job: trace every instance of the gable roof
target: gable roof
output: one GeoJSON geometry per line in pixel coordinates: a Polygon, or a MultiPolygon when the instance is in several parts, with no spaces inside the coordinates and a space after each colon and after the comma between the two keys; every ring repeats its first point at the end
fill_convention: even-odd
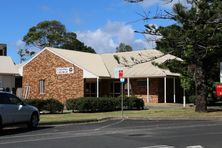
{"type": "Polygon", "coordinates": [[[152,62],[156,62],[160,64],[165,62],[166,60],[171,59],[176,59],[181,61],[183,59],[181,59],[169,54],[165,55],[161,52],[157,50],[153,49],[150,49],[138,51],[126,52],[106,54],[98,54],[83,52],[76,51],[72,50],[62,49],[56,48],[46,47],[26,63],[23,66],[30,62],[30,61],[36,57],[42,52],[46,50],[50,51],[56,55],[77,66],[84,70],[85,70],[93,74],[98,77],[109,77],[114,78],[114,69],[120,67],[122,67],[124,72],[124,77],[136,77],[154,77],[175,76],[179,76],[181,75],[177,73],[173,73],[166,69],[162,69],[152,64],[152,62]],[[118,60],[114,57],[118,57],[119,61],[119,63],[118,64],[118,60]]]}
{"type": "Polygon", "coordinates": [[[19,74],[19,73],[14,63],[11,58],[12,57],[6,56],[0,56],[0,74],[15,74],[15,75],[19,74]]]}
{"type": "Polygon", "coordinates": [[[48,50],[53,52],[55,54],[65,59],[79,67],[86,70],[91,73],[99,77],[110,77],[110,76],[106,68],[100,55],[98,54],[83,52],[76,51],[70,50],[61,49],[55,48],[51,48],[47,47],[48,50]]]}

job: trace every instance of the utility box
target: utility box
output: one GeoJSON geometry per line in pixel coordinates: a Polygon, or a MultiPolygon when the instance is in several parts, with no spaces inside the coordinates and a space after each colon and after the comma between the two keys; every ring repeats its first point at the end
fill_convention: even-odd
{"type": "Polygon", "coordinates": [[[0,56],[7,56],[7,45],[5,44],[0,43],[0,56]]]}

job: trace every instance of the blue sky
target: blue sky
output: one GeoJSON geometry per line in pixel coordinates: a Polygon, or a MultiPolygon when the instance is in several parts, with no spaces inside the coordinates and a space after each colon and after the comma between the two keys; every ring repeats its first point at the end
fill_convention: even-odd
{"type": "MultiPolygon", "coordinates": [[[[0,27],[0,43],[6,43],[8,47],[8,55],[12,57],[16,64],[19,62],[19,57],[17,54],[17,50],[25,45],[22,41],[23,36],[27,33],[29,28],[44,20],[57,20],[66,25],[67,31],[76,32],[79,40],[83,41],[86,45],[91,46],[99,53],[103,53],[114,52],[117,45],[121,42],[131,45],[135,50],[147,48],[155,48],[155,43],[147,42],[143,35],[134,33],[134,30],[143,30],[144,21],[133,22],[143,18],[138,14],[143,14],[143,11],[155,13],[157,9],[169,9],[172,4],[166,4],[160,0],[148,0],[140,4],[131,4],[127,3],[123,0],[52,0],[9,0],[5,1],[1,1],[0,18],[1,18],[0,27]]],[[[172,22],[164,20],[165,21],[156,20],[145,23],[157,24],[159,26],[165,26],[172,23],[172,22]]]]}

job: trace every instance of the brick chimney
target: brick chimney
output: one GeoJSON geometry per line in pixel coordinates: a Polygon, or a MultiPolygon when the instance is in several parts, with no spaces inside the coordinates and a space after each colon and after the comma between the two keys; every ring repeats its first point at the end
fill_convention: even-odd
{"type": "Polygon", "coordinates": [[[7,56],[7,45],[5,44],[0,43],[0,56],[7,56]]]}

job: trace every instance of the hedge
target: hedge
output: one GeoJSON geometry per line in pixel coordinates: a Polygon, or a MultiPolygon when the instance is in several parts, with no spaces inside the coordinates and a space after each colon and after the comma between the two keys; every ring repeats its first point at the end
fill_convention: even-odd
{"type": "Polygon", "coordinates": [[[27,99],[23,101],[26,102],[24,103],[34,106],[40,110],[38,111],[49,111],[49,113],[53,113],[62,112],[64,108],[64,105],[62,103],[55,99],[44,99],[46,100],[40,99],[27,99]]]}
{"type": "MultiPolygon", "coordinates": [[[[121,98],[114,98],[102,97],[98,98],[92,97],[81,97],[83,98],[73,99],[68,99],[66,102],[66,108],[69,110],[83,112],[96,112],[113,111],[120,110],[121,108],[121,98]]],[[[144,101],[135,97],[125,97],[124,100],[124,109],[127,110],[137,110],[144,109],[144,101]]]]}

